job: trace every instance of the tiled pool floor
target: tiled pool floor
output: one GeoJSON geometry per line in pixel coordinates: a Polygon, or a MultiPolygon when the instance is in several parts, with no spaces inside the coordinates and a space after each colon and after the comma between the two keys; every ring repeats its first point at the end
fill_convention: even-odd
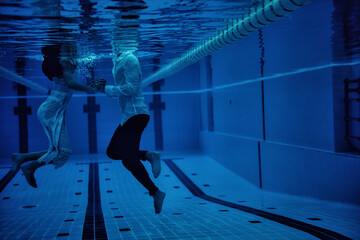
{"type": "MultiPolygon", "coordinates": [[[[74,156],[62,168],[55,170],[50,166],[41,167],[36,173],[38,189],[31,188],[20,171],[12,180],[6,176],[10,169],[3,165],[0,169],[1,186],[0,201],[0,239],[35,239],[149,239],[153,240],[168,239],[297,239],[360,239],[360,206],[297,197],[261,191],[212,159],[203,155],[188,155],[164,156],[161,176],[153,181],[159,188],[167,193],[162,213],[158,216],[154,213],[153,202],[145,190],[123,166],[120,161],[112,161],[101,155],[89,155],[85,156],[74,156]]],[[[144,164],[152,177],[149,163],[144,164]]]]}

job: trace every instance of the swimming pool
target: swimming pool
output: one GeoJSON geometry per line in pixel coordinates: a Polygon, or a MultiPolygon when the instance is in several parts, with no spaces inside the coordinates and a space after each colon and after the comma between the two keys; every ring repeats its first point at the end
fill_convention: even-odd
{"type": "Polygon", "coordinates": [[[92,1],[24,0],[20,1],[4,1],[0,4],[1,24],[0,62],[1,84],[0,104],[2,112],[0,119],[2,138],[0,142],[1,176],[0,239],[6,239],[311,239],[359,239],[360,169],[360,112],[359,3],[355,1],[288,0],[266,1],[205,0],[133,1],[92,1]],[[149,108],[150,120],[142,135],[140,148],[161,152],[162,173],[155,180],[150,163],[144,165],[154,183],[167,193],[162,214],[154,215],[152,198],[119,161],[113,161],[106,154],[109,143],[122,118],[118,101],[102,93],[73,92],[66,114],[66,126],[72,153],[66,164],[58,169],[48,166],[39,169],[35,175],[39,188],[30,188],[20,170],[16,175],[11,174],[12,153],[36,152],[48,149],[49,141],[37,116],[36,111],[49,95],[54,83],[48,80],[42,69],[44,57],[41,50],[46,46],[60,46],[77,61],[78,82],[87,86],[92,79],[105,78],[108,85],[114,85],[113,62],[119,52],[132,52],[141,65],[144,102],[149,108]]]}

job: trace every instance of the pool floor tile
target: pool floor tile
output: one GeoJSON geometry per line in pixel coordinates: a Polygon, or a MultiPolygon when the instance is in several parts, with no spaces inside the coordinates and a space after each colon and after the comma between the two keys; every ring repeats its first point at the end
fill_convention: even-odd
{"type": "MultiPolygon", "coordinates": [[[[162,213],[158,215],[154,213],[152,197],[147,194],[146,189],[125,169],[120,161],[110,161],[105,155],[75,155],[62,167],[56,170],[50,166],[41,167],[35,174],[38,186],[36,189],[29,186],[20,171],[0,193],[0,239],[82,239],[84,228],[90,228],[100,236],[105,236],[109,239],[141,240],[182,239],[222,239],[227,240],[240,239],[319,239],[308,233],[268,219],[195,196],[163,161],[161,175],[158,179],[153,178],[150,163],[143,163],[157,187],[167,194],[165,199],[162,213]],[[99,186],[99,192],[91,191],[95,198],[89,198],[89,177],[99,186]],[[89,163],[96,163],[99,169],[94,175],[89,172],[89,163]],[[86,217],[91,217],[94,221],[85,225],[86,217]],[[88,204],[94,204],[94,207],[88,208],[88,204]],[[100,214],[103,220],[99,219],[100,214]]],[[[351,205],[265,192],[256,188],[209,157],[202,155],[173,156],[172,161],[205,195],[224,201],[276,214],[337,232],[353,239],[360,239],[360,218],[360,207],[351,205]]],[[[3,177],[9,169],[1,169],[3,177]]]]}

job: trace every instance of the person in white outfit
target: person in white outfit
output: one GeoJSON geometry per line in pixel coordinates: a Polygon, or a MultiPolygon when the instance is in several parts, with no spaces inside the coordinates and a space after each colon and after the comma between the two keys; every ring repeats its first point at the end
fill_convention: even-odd
{"type": "Polygon", "coordinates": [[[47,151],[34,152],[28,153],[14,153],[12,156],[12,171],[15,175],[19,170],[22,163],[33,161],[21,168],[29,185],[36,188],[37,184],[34,176],[35,170],[47,164],[51,164],[58,168],[64,164],[70,156],[72,152],[69,144],[65,121],[66,111],[71,97],[74,90],[92,93],[96,93],[96,88],[79,84],[74,80],[77,67],[76,60],[67,53],[60,45],[55,46],[46,46],[42,48],[43,59],[42,67],[43,73],[47,76],[49,80],[54,81],[54,86],[48,98],[40,106],[37,113],[38,118],[41,123],[48,138],[50,145],[47,151]]]}
{"type": "Polygon", "coordinates": [[[150,116],[149,111],[142,94],[142,75],[139,62],[132,52],[128,51],[117,54],[113,61],[113,74],[115,85],[106,85],[104,80],[100,79],[92,81],[91,85],[97,88],[102,92],[111,97],[117,98],[119,103],[122,115],[120,124],[116,130],[107,148],[107,154],[109,158],[116,160],[122,160],[122,163],[149,192],[150,196],[154,197],[154,203],[155,213],[158,214],[161,212],[164,199],[166,194],[158,189],[150,178],[146,170],[141,161],[149,161],[152,167],[152,171],[155,178],[159,176],[161,170],[160,155],[158,152],[139,151],[141,136],[149,121],[150,116]]]}

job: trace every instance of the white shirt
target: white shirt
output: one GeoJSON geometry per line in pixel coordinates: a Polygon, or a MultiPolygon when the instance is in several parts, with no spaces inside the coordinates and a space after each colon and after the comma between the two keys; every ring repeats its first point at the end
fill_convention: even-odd
{"type": "Polygon", "coordinates": [[[130,118],[135,115],[142,114],[149,115],[149,111],[142,94],[142,75],[140,65],[138,59],[130,52],[125,52],[113,59],[113,63],[114,65],[112,71],[115,83],[115,86],[107,85],[105,87],[105,93],[110,97],[114,97],[118,98],[119,103],[121,110],[122,115],[121,120],[121,126],[130,118]]]}

